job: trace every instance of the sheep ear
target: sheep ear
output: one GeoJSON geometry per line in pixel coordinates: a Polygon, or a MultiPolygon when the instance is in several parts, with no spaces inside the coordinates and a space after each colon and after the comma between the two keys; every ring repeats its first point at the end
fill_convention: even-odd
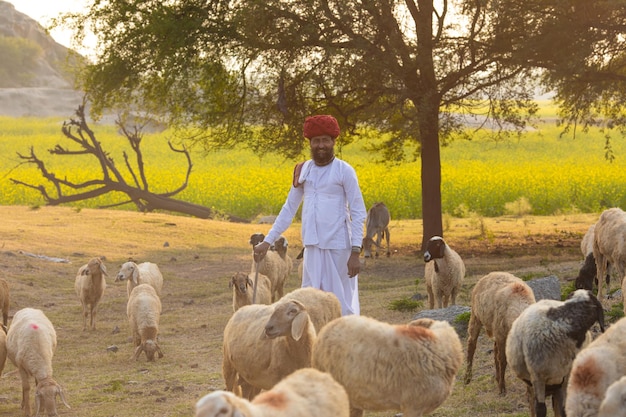
{"type": "Polygon", "coordinates": [[[254,283],[253,282],[250,278],[251,277],[247,277],[247,285],[251,287],[253,287],[254,283]]]}
{"type": "Polygon", "coordinates": [[[234,285],[234,276],[229,282],[229,288],[232,289],[234,285]]]}
{"type": "Polygon", "coordinates": [[[134,284],[136,285],[138,284],[138,280],[139,272],[137,267],[133,268],[132,279],[134,284]]]}
{"type": "Polygon", "coordinates": [[[292,338],[297,341],[301,338],[305,330],[308,323],[308,315],[305,311],[301,311],[303,312],[298,313],[292,322],[291,331],[292,338]]]}
{"type": "Polygon", "coordinates": [[[71,408],[67,402],[64,395],[64,391],[62,387],[59,384],[57,387],[57,393],[64,405],[69,409],[71,409],[71,408]]]}
{"type": "Polygon", "coordinates": [[[102,273],[106,276],[108,276],[107,270],[106,269],[106,265],[105,267],[104,263],[100,262],[100,269],[102,273]]]}
{"type": "Polygon", "coordinates": [[[156,344],[157,353],[159,358],[162,358],[164,355],[161,350],[158,344],[156,344]]]}
{"type": "Polygon", "coordinates": [[[138,360],[141,353],[142,353],[143,349],[143,345],[141,343],[135,350],[135,351],[132,358],[133,358],[136,360],[138,360]]]}
{"type": "Polygon", "coordinates": [[[41,393],[38,391],[36,391],[35,396],[35,414],[36,416],[39,415],[39,412],[41,404],[41,399],[40,401],[41,393]]]}

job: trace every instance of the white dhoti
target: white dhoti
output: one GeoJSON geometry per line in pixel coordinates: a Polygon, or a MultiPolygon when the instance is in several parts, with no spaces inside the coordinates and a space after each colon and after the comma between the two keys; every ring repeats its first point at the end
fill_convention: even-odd
{"type": "Polygon", "coordinates": [[[342,308],[342,315],[360,314],[360,307],[358,293],[358,275],[352,278],[349,277],[347,263],[351,253],[351,249],[321,249],[315,246],[306,246],[304,254],[303,266],[302,287],[312,287],[334,293],[340,301],[342,308]]]}

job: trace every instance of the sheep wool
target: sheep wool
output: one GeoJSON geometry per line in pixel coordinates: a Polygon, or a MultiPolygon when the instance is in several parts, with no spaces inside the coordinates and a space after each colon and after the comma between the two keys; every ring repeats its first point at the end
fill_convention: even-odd
{"type": "Polygon", "coordinates": [[[79,268],[75,281],[75,291],[81,303],[83,320],[83,331],[87,330],[87,320],[90,315],[90,329],[96,330],[96,323],[97,307],[103,295],[106,288],[106,282],[105,277],[107,273],[106,267],[100,258],[93,258],[87,263],[79,268]]]}
{"type": "Polygon", "coordinates": [[[456,298],[461,286],[465,273],[465,266],[459,254],[447,245],[443,238],[434,235],[429,241],[424,255],[425,267],[425,283],[428,294],[429,308],[444,308],[456,304],[456,298]]]}
{"type": "Polygon", "coordinates": [[[310,366],[312,346],[317,335],[304,305],[296,300],[284,300],[271,305],[254,304],[242,307],[233,314],[227,323],[224,331],[222,371],[227,390],[237,393],[250,400],[262,389],[269,390],[286,376],[298,369],[310,366]]]}
{"type": "Polygon", "coordinates": [[[260,417],[349,417],[349,406],[348,397],[344,388],[329,375],[312,368],[304,368],[294,372],[286,377],[269,390],[258,395],[251,401],[235,396],[232,392],[218,390],[204,396],[196,404],[196,412],[195,417],[221,417],[225,416],[260,417]]]}
{"type": "Polygon", "coordinates": [[[155,353],[160,358],[164,356],[158,343],[158,339],[160,315],[162,307],[161,302],[156,292],[152,286],[147,284],[141,284],[133,288],[127,304],[127,314],[132,334],[135,349],[133,357],[136,361],[144,351],[148,361],[155,361],[155,353]]]}
{"type": "MultiPolygon", "coordinates": [[[[597,297],[602,301],[604,292],[604,286],[600,277],[605,277],[610,264],[614,269],[621,283],[626,274],[626,212],[619,208],[610,208],[601,213],[600,217],[595,227],[593,246],[593,254],[597,265],[598,288],[597,297]]],[[[610,289],[610,282],[607,285],[607,294],[610,289]]]]}
{"type": "Polygon", "coordinates": [[[507,364],[506,359],[506,339],[514,321],[527,307],[535,302],[535,297],[531,288],[521,279],[507,272],[491,272],[479,280],[473,288],[471,298],[471,314],[468,329],[467,352],[467,363],[464,383],[468,385],[472,378],[472,369],[473,359],[480,330],[484,326],[486,334],[494,341],[494,351],[496,378],[500,393],[506,393],[505,372],[507,364]]]}
{"type": "Polygon", "coordinates": [[[528,306],[513,323],[506,342],[506,356],[508,364],[519,379],[526,382],[532,416],[545,417],[547,412],[546,405],[546,397],[551,395],[555,416],[564,416],[565,392],[572,363],[578,352],[592,339],[588,331],[595,322],[599,322],[602,330],[604,329],[604,318],[602,306],[589,290],[576,290],[566,302],[544,299],[528,306]]]}
{"type": "Polygon", "coordinates": [[[608,387],[626,375],[626,318],[621,318],[593,341],[577,355],[573,362],[567,388],[567,394],[565,408],[568,417],[596,417],[608,387]]]}
{"type": "MultiPolygon", "coordinates": [[[[253,257],[251,265],[251,273],[255,274],[258,267],[258,273],[265,275],[270,279],[271,283],[272,302],[276,301],[282,297],[284,293],[284,287],[287,276],[290,270],[285,261],[275,250],[269,250],[266,254],[264,258],[257,263],[253,257]]],[[[251,235],[249,242],[253,248],[265,238],[265,235],[261,233],[256,233],[251,235]]]]}
{"type": "Polygon", "coordinates": [[[290,300],[296,300],[300,302],[304,305],[317,333],[328,323],[342,315],[341,304],[337,296],[333,293],[310,287],[304,287],[292,291],[286,294],[281,300],[287,301],[290,300]]]}
{"type": "Polygon", "coordinates": [[[155,289],[157,296],[161,297],[163,282],[163,277],[157,264],[149,262],[145,262],[138,264],[134,262],[130,261],[123,264],[115,278],[115,282],[127,280],[127,293],[129,298],[134,287],[135,287],[141,284],[149,284],[155,289]]]}
{"type": "Polygon", "coordinates": [[[56,416],[56,397],[58,396],[66,407],[70,408],[66,401],[62,387],[53,378],[52,359],[57,343],[56,332],[51,322],[40,309],[24,308],[15,313],[6,338],[7,355],[13,364],[18,368],[22,381],[22,402],[21,406],[25,416],[32,416],[29,397],[30,391],[30,376],[34,377],[36,382],[35,397],[35,414],[44,413],[50,416],[56,416]]]}
{"type": "Polygon", "coordinates": [[[312,366],[329,374],[346,389],[350,403],[350,417],[361,417],[364,410],[380,411],[389,410],[400,410],[404,416],[419,417],[432,412],[444,402],[451,393],[456,376],[463,360],[462,345],[456,332],[448,322],[429,319],[417,319],[405,325],[394,325],[363,316],[351,315],[341,317],[329,323],[321,330],[313,347],[312,366]]]}
{"type": "Polygon", "coordinates": [[[5,333],[7,329],[9,311],[10,305],[10,292],[8,282],[4,279],[0,278],[0,307],[2,311],[2,322],[5,333]]]}
{"type": "Polygon", "coordinates": [[[604,400],[602,402],[598,413],[598,417],[626,417],[626,376],[624,376],[609,386],[605,394],[604,400]]]}

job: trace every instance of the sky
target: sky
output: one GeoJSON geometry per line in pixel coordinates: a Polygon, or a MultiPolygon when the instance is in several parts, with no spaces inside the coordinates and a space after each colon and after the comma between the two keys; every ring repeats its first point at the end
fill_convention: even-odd
{"type": "MultiPolygon", "coordinates": [[[[51,20],[61,13],[82,11],[86,1],[84,0],[5,0],[14,5],[16,10],[39,22],[45,28],[49,25],[51,20]]],[[[71,47],[71,31],[56,29],[49,33],[57,42],[67,47],[71,47]]],[[[86,51],[77,51],[84,54],[86,51]]]]}

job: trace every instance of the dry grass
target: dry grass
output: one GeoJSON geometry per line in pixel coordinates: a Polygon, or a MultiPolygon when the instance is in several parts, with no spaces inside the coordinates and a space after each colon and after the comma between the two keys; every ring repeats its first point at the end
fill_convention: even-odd
{"type": "MultiPolygon", "coordinates": [[[[97,417],[190,416],[196,400],[209,391],[224,388],[221,372],[222,329],[232,313],[228,279],[236,271],[250,269],[249,235],[255,232],[267,232],[269,225],[235,224],[160,214],[144,214],[116,211],[13,207],[0,207],[0,276],[8,281],[11,289],[11,316],[22,307],[41,308],[56,326],[58,345],[53,362],[55,378],[66,390],[71,409],[59,408],[60,416],[97,417]],[[160,343],[165,356],[154,363],[147,363],[143,355],[139,361],[131,360],[132,348],[126,314],[126,286],[113,281],[113,276],[127,258],[157,262],[164,273],[160,343]],[[73,288],[76,271],[93,256],[103,256],[109,272],[108,286],[99,309],[97,330],[83,332],[80,304],[73,288]],[[58,263],[30,256],[25,253],[68,259],[70,263],[58,263]],[[118,346],[117,352],[106,351],[108,346],[118,346]]],[[[556,275],[564,281],[575,277],[582,257],[578,244],[589,224],[595,222],[597,215],[485,219],[446,219],[446,240],[465,258],[468,274],[458,303],[468,305],[471,288],[478,278],[492,270],[506,270],[523,277],[556,275]]],[[[422,263],[418,245],[421,240],[421,221],[391,221],[392,258],[366,261],[360,277],[362,313],[392,323],[408,322],[416,312],[393,311],[388,308],[390,302],[424,292],[422,263]]],[[[474,381],[467,387],[458,379],[452,395],[433,415],[440,416],[528,416],[524,386],[507,371],[509,393],[503,397],[498,395],[494,380],[490,341],[481,335],[474,363],[474,381]]],[[[7,362],[0,384],[0,416],[20,416],[21,390],[19,376],[12,364],[7,362]]],[[[294,257],[300,248],[299,225],[295,225],[286,233],[294,257]]],[[[287,290],[297,288],[298,280],[295,269],[287,290]]],[[[395,415],[392,411],[379,413],[365,412],[366,417],[395,415]]]]}

